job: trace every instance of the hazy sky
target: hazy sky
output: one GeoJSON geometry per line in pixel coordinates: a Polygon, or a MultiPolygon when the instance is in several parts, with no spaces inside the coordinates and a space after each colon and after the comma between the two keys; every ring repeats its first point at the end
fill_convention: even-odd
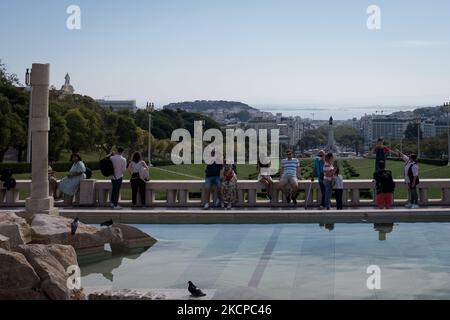
{"type": "Polygon", "coordinates": [[[136,99],[141,106],[147,101],[154,101],[158,105],[185,100],[210,99],[236,100],[273,111],[309,116],[314,111],[320,119],[322,109],[332,109],[337,119],[377,110],[388,111],[405,107],[440,104],[450,99],[450,0],[413,1],[409,0],[270,1],[258,0],[221,1],[209,0],[176,1],[164,0],[70,0],[0,0],[0,57],[10,71],[16,73],[23,79],[24,70],[34,62],[51,63],[51,83],[59,87],[63,84],[65,72],[69,72],[76,91],[97,98],[136,99]],[[81,30],[72,31],[66,28],[67,6],[77,4],[81,9],[81,30]],[[371,4],[381,7],[381,31],[368,30],[366,9],[371,4]]]}

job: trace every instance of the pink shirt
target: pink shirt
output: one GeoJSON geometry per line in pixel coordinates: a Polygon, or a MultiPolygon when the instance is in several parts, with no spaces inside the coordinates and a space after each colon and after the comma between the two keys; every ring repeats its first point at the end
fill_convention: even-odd
{"type": "Polygon", "coordinates": [[[333,165],[329,163],[325,163],[324,168],[324,180],[331,181],[333,180],[334,172],[335,169],[333,165]]]}

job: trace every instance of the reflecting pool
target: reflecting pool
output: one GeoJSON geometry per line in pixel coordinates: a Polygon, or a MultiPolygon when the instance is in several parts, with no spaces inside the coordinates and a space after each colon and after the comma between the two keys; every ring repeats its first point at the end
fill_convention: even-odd
{"type": "Polygon", "coordinates": [[[134,225],[159,240],[154,246],[145,251],[123,256],[115,256],[101,261],[80,263],[83,287],[143,288],[162,289],[187,288],[187,281],[191,280],[200,287],[215,290],[214,299],[450,299],[450,223],[352,224],[329,224],[225,225],[134,225]],[[379,266],[381,289],[368,289],[368,278],[375,276],[367,272],[368,266],[379,266]]]}

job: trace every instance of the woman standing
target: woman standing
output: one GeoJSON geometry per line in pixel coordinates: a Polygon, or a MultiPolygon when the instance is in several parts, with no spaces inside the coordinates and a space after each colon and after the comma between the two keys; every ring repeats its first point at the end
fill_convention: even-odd
{"type": "Polygon", "coordinates": [[[73,163],[68,175],[61,180],[59,187],[60,191],[64,194],[64,204],[67,206],[71,206],[73,202],[73,196],[78,192],[80,185],[80,181],[86,178],[85,171],[86,173],[86,168],[79,154],[75,153],[71,155],[70,160],[73,163]]]}
{"type": "Polygon", "coordinates": [[[237,195],[237,178],[235,173],[231,164],[225,164],[223,174],[223,181],[221,185],[221,192],[222,196],[223,204],[227,206],[227,209],[231,209],[232,204],[236,201],[237,195]]]}
{"type": "Polygon", "coordinates": [[[132,206],[135,207],[137,202],[137,195],[139,191],[141,202],[141,206],[145,206],[146,202],[145,197],[145,193],[146,181],[148,181],[148,166],[142,158],[140,152],[135,152],[132,157],[132,161],[130,163],[128,167],[129,172],[131,173],[131,177],[130,181],[132,190],[132,206]]]}
{"type": "Polygon", "coordinates": [[[332,163],[334,158],[332,153],[327,153],[325,156],[324,172],[325,194],[325,208],[328,210],[332,209],[331,208],[331,200],[333,188],[333,178],[335,173],[335,169],[332,163]]]}

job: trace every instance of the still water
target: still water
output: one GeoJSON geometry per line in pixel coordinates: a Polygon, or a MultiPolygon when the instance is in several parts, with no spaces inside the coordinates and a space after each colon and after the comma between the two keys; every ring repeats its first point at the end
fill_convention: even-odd
{"type": "Polygon", "coordinates": [[[154,246],[143,252],[124,256],[116,256],[99,262],[81,263],[83,287],[141,288],[160,289],[186,288],[189,279],[200,287],[215,290],[214,298],[221,299],[435,299],[450,299],[450,223],[402,223],[398,224],[326,224],[226,225],[134,225],[159,240],[154,246]],[[380,289],[370,290],[367,285],[367,279],[372,275],[367,273],[368,266],[378,266],[380,271],[380,289]]]}

